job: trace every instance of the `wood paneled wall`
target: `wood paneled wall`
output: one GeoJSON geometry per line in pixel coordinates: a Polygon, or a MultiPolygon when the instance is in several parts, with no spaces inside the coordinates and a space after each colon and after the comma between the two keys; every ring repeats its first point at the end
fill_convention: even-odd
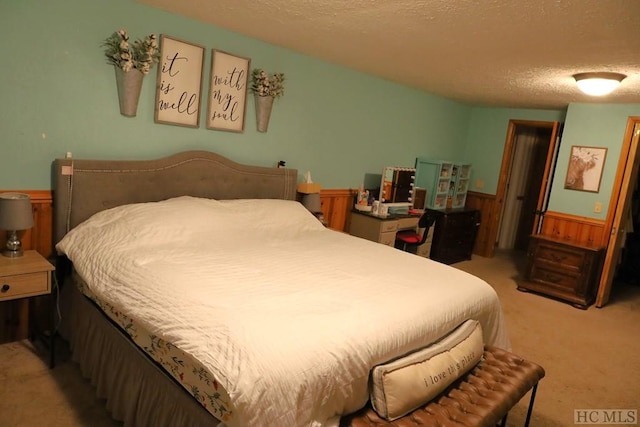
{"type": "Polygon", "coordinates": [[[607,246],[608,242],[608,236],[605,230],[605,221],[590,218],[575,216],[557,212],[548,211],[544,216],[541,233],[543,235],[553,236],[571,242],[578,242],[590,244],[597,246],[607,246]]]}
{"type": "MultiPolygon", "coordinates": [[[[608,237],[605,232],[605,221],[548,211],[544,216],[541,234],[553,236],[570,241],[583,242],[606,246],[608,237]]],[[[49,259],[55,254],[53,238],[53,203],[52,192],[48,190],[27,190],[22,192],[30,195],[34,214],[34,227],[24,232],[22,239],[24,249],[34,249],[49,259]]],[[[469,191],[467,198],[466,206],[481,211],[481,222],[473,253],[482,256],[491,256],[495,242],[495,238],[499,224],[499,214],[495,196],[487,194],[469,191]]],[[[321,205],[324,217],[329,228],[340,231],[348,230],[349,213],[353,205],[355,192],[351,189],[330,189],[321,191],[321,205]]],[[[0,233],[0,244],[4,245],[6,236],[3,229],[0,233]]]]}
{"type": "MultiPolygon", "coordinates": [[[[543,216],[541,234],[560,238],[570,242],[577,242],[591,244],[598,246],[606,246],[608,242],[608,236],[605,230],[605,221],[556,212],[549,211],[543,216]]],[[[500,225],[500,213],[498,204],[494,195],[488,195],[483,193],[469,192],[467,196],[466,207],[481,210],[481,223],[474,248],[474,254],[487,257],[492,256],[499,225],[500,225]]]]}
{"type": "Polygon", "coordinates": [[[488,257],[492,256],[495,243],[495,237],[497,233],[497,228],[499,224],[499,212],[497,212],[496,199],[495,195],[480,193],[469,191],[467,195],[466,204],[466,208],[476,209],[480,211],[481,219],[480,225],[474,247],[473,253],[482,256],[488,257]]]}
{"type": "MultiPolygon", "coordinates": [[[[554,236],[569,241],[577,241],[606,246],[608,237],[605,232],[605,221],[554,212],[547,212],[543,218],[542,234],[554,236]]],[[[30,195],[34,214],[34,227],[21,235],[24,250],[34,249],[47,258],[52,258],[55,253],[53,238],[53,196],[51,191],[43,190],[27,190],[22,192],[30,195]]],[[[488,257],[492,256],[499,224],[499,208],[494,195],[474,192],[468,192],[466,207],[480,210],[481,219],[473,254],[488,257]]],[[[325,220],[329,228],[340,231],[348,230],[349,213],[353,205],[355,194],[354,190],[348,189],[321,190],[321,206],[325,220]]],[[[0,303],[0,342],[24,339],[27,329],[28,306],[25,299],[0,303]]],[[[0,244],[4,245],[6,238],[5,230],[0,230],[0,244]]]]}
{"type": "Polygon", "coordinates": [[[332,190],[321,190],[320,196],[321,200],[321,206],[324,217],[328,227],[338,231],[346,231],[348,228],[348,222],[350,218],[349,212],[353,206],[355,194],[352,190],[340,189],[334,189],[332,190]]]}

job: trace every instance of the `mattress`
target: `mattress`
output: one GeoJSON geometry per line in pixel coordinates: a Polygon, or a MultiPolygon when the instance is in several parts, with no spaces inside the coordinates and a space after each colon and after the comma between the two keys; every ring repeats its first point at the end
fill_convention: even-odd
{"type": "Polygon", "coordinates": [[[499,299],[492,288],[481,279],[443,264],[325,228],[297,202],[278,200],[249,200],[219,201],[185,196],[161,202],[128,205],[100,212],[69,232],[56,248],[70,258],[94,299],[125,317],[150,335],[176,349],[216,386],[225,408],[223,416],[208,406],[207,410],[230,426],[269,425],[322,426],[336,424],[341,414],[352,412],[367,404],[369,372],[375,366],[431,344],[469,318],[481,322],[486,344],[510,348],[499,299]]]}

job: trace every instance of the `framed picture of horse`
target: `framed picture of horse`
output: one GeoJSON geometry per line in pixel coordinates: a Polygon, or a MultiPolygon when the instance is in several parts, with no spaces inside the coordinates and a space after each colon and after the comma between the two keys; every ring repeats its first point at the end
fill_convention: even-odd
{"type": "Polygon", "coordinates": [[[564,188],[574,190],[592,192],[599,192],[603,169],[607,151],[607,148],[597,147],[579,146],[575,145],[571,147],[571,151],[564,188]]]}

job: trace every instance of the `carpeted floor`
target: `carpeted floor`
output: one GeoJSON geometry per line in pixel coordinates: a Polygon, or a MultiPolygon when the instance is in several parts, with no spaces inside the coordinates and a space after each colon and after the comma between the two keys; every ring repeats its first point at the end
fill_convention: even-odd
{"type": "MultiPolygon", "coordinates": [[[[501,299],[514,352],[543,366],[547,374],[539,385],[531,426],[573,426],[574,409],[640,409],[640,286],[615,283],[610,303],[599,310],[593,306],[586,310],[577,309],[568,304],[534,294],[516,291],[516,283],[522,271],[522,256],[503,251],[492,258],[475,257],[470,261],[458,263],[455,267],[481,277],[494,287],[501,299]]],[[[95,389],[82,376],[76,364],[70,361],[65,347],[59,344],[58,363],[54,369],[48,369],[48,354],[36,343],[35,347],[28,340],[0,345],[0,426],[12,427],[53,426],[122,426],[117,421],[112,420],[102,401],[96,397],[95,389]]],[[[509,413],[508,426],[521,426],[528,402],[528,395],[509,413]]]]}

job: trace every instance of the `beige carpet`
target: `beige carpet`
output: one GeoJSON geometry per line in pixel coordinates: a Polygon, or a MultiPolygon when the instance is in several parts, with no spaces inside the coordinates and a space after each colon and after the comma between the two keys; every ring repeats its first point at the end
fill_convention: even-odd
{"type": "MultiPolygon", "coordinates": [[[[474,257],[472,261],[459,262],[456,267],[483,278],[495,288],[501,299],[514,352],[543,366],[547,374],[539,386],[531,426],[573,426],[574,409],[604,409],[621,408],[640,409],[640,286],[618,284],[614,286],[610,303],[603,308],[576,309],[570,305],[530,293],[516,291],[516,282],[520,275],[522,259],[509,253],[499,253],[493,258],[474,257]]],[[[76,364],[69,361],[63,347],[58,346],[60,363],[51,371],[47,366],[47,356],[43,349],[26,341],[0,345],[0,426],[12,427],[23,426],[121,426],[112,420],[89,382],[83,379],[76,364]]],[[[509,413],[508,426],[521,426],[528,402],[528,395],[509,413]]]]}

